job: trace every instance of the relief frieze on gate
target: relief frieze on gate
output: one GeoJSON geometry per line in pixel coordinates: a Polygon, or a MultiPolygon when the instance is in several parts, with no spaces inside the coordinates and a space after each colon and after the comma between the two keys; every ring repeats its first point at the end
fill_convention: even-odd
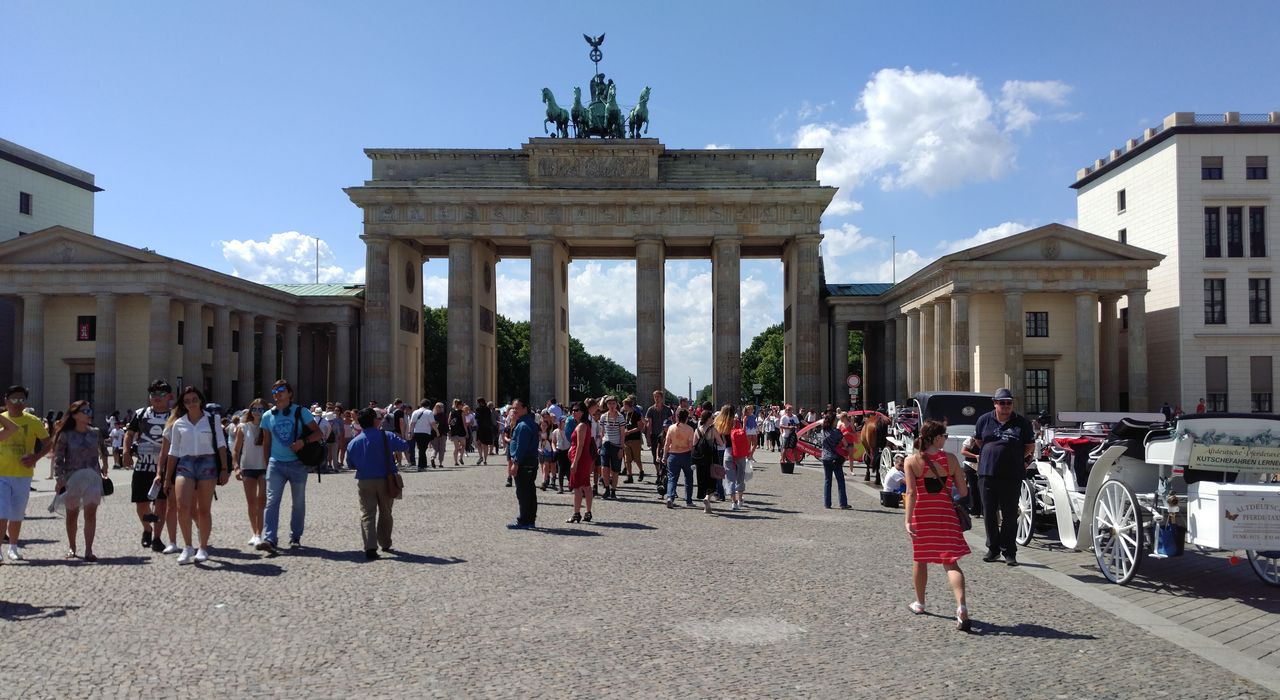
{"type": "Polygon", "coordinates": [[[470,224],[647,224],[720,224],[784,223],[816,221],[820,214],[819,208],[809,204],[792,205],[758,204],[689,204],[671,205],[660,203],[637,204],[633,203],[617,204],[612,203],[563,205],[551,203],[543,204],[508,203],[504,204],[382,204],[366,207],[365,223],[420,225],[465,223],[470,224]]]}

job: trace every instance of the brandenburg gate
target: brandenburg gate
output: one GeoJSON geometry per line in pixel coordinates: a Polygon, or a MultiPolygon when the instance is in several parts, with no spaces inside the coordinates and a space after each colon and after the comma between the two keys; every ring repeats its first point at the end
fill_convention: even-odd
{"type": "MultiPolygon", "coordinates": [[[[817,406],[821,397],[819,348],[820,218],[836,191],[817,182],[818,149],[716,150],[670,150],[652,138],[579,139],[534,138],[518,149],[367,149],[373,177],[345,192],[364,213],[362,238],[367,246],[362,390],[370,397],[415,399],[422,393],[422,264],[428,257],[448,257],[447,399],[496,396],[495,264],[501,257],[531,259],[530,398],[534,404],[568,397],[568,263],[572,258],[636,260],[637,354],[637,396],[644,397],[665,383],[664,267],[666,259],[711,258],[713,285],[713,390],[716,403],[740,401],[740,261],[744,258],[782,258],[784,265],[785,399],[804,406],[817,406]]],[[[627,293],[613,287],[591,291],[593,296],[627,293]]],[[[681,347],[674,352],[704,352],[705,348],[681,347]]]]}

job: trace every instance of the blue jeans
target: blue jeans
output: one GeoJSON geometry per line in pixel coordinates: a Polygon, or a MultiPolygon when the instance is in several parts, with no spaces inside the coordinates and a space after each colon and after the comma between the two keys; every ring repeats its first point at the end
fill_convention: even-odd
{"type": "Polygon", "coordinates": [[[692,462],[690,453],[673,453],[667,455],[667,501],[674,501],[680,473],[683,472],[685,480],[684,487],[686,503],[691,503],[693,486],[692,462]]]}
{"type": "Polygon", "coordinates": [[[273,543],[278,543],[277,533],[280,509],[285,483],[289,483],[291,494],[290,540],[300,540],[303,534],[306,507],[305,494],[308,475],[306,467],[298,460],[281,461],[271,458],[268,463],[266,476],[267,480],[267,497],[264,515],[263,538],[273,543]]]}
{"type": "Polygon", "coordinates": [[[745,492],[745,481],[746,463],[748,458],[744,457],[738,458],[729,453],[724,463],[726,475],[725,482],[727,482],[726,487],[729,493],[736,493],[740,495],[745,492]]]}
{"type": "Polygon", "coordinates": [[[842,466],[844,459],[838,459],[822,460],[825,475],[824,484],[824,504],[826,508],[831,508],[831,490],[833,474],[838,485],[840,507],[846,507],[848,503],[842,466]]]}

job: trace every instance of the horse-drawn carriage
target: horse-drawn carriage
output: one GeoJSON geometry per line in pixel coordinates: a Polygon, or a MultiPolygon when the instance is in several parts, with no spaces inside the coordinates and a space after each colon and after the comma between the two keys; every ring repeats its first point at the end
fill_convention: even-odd
{"type": "Polygon", "coordinates": [[[1160,414],[1061,413],[1060,422],[1079,424],[1073,428],[1046,428],[1039,437],[1035,461],[1021,487],[1016,541],[1025,547],[1038,533],[1056,528],[1058,541],[1070,549],[1092,549],[1103,576],[1122,585],[1131,581],[1145,557],[1162,558],[1182,555],[1186,542],[1202,549],[1244,551],[1252,568],[1265,583],[1280,587],[1280,484],[1267,483],[1280,468],[1280,416],[1260,414],[1195,414],[1167,423],[1160,414]]]}
{"type": "Polygon", "coordinates": [[[894,455],[911,455],[915,438],[922,423],[927,420],[943,422],[947,427],[947,438],[944,449],[961,461],[960,450],[964,442],[974,435],[976,422],[981,415],[992,410],[990,395],[971,392],[941,392],[918,392],[913,396],[911,404],[906,406],[897,406],[893,403],[889,404],[891,422],[886,446],[882,449],[879,467],[881,482],[892,467],[894,455]]]}

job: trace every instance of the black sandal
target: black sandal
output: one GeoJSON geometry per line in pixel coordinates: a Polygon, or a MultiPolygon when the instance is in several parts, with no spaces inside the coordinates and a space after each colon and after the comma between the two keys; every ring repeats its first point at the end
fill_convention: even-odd
{"type": "Polygon", "coordinates": [[[583,517],[582,521],[585,522],[591,522],[592,520],[592,515],[591,511],[587,511],[583,517]]]}
{"type": "Polygon", "coordinates": [[[574,524],[579,523],[583,520],[580,514],[575,512],[570,519],[566,521],[566,524],[574,524]]]}

